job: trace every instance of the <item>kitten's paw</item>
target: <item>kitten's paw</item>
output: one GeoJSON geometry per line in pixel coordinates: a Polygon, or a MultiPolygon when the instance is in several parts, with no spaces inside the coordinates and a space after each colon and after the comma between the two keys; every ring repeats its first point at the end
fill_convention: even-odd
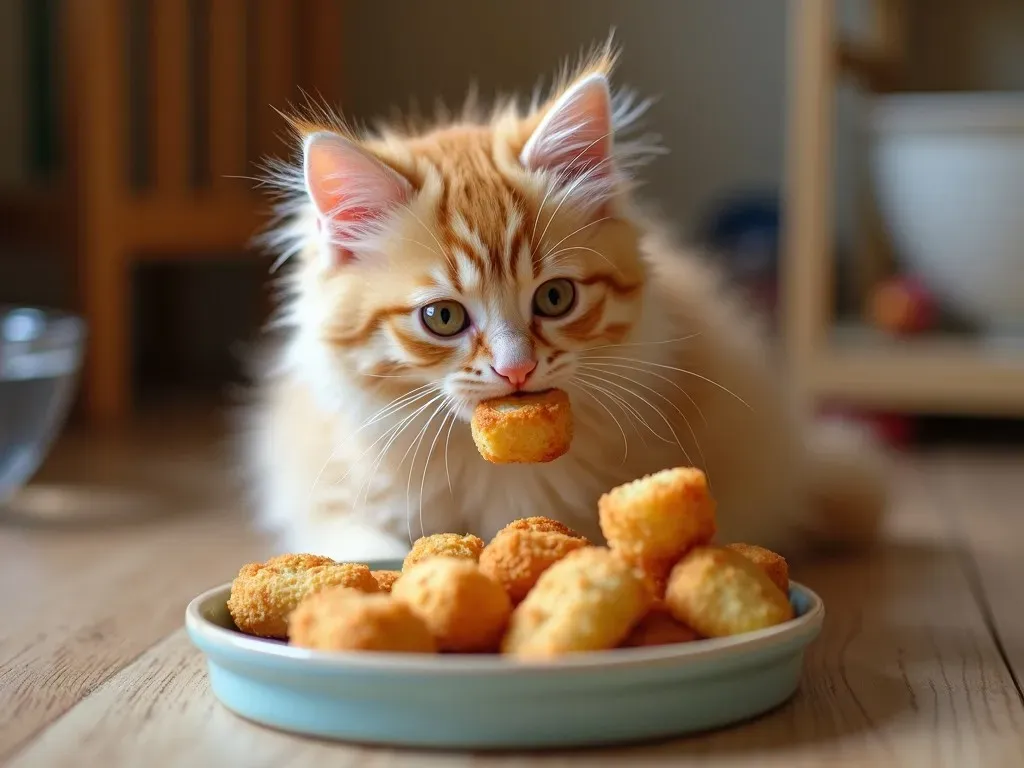
{"type": "Polygon", "coordinates": [[[847,548],[868,546],[878,538],[889,499],[889,468],[886,452],[867,431],[847,422],[835,421],[817,424],[808,442],[807,488],[809,507],[805,523],[808,535],[819,545],[847,548]]]}

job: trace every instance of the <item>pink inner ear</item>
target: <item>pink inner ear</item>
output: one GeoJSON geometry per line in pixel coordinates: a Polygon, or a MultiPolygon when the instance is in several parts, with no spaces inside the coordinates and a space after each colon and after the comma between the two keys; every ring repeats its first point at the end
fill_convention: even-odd
{"type": "Polygon", "coordinates": [[[607,79],[602,75],[596,74],[584,78],[569,89],[549,110],[526,144],[521,154],[522,164],[531,170],[548,170],[558,172],[567,183],[586,173],[588,179],[606,178],[611,174],[610,159],[612,148],[612,118],[611,99],[607,79]]]}
{"type": "Polygon", "coordinates": [[[356,251],[362,243],[379,232],[380,226],[392,209],[408,201],[412,187],[402,176],[354,143],[336,134],[321,131],[307,138],[304,149],[304,167],[306,188],[323,225],[328,227],[332,244],[347,251],[356,251]]]}

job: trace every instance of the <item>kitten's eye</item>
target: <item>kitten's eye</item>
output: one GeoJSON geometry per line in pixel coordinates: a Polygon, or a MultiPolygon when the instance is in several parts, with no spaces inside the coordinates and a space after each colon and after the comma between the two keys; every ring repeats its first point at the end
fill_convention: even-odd
{"type": "Polygon", "coordinates": [[[555,318],[565,315],[571,310],[574,304],[576,294],[574,284],[569,279],[557,278],[546,282],[537,289],[533,301],[533,308],[535,313],[544,317],[555,318]]]}
{"type": "Polygon", "coordinates": [[[460,303],[449,300],[443,300],[424,306],[421,310],[421,317],[423,323],[429,331],[438,336],[447,338],[457,335],[468,327],[468,314],[460,303]]]}

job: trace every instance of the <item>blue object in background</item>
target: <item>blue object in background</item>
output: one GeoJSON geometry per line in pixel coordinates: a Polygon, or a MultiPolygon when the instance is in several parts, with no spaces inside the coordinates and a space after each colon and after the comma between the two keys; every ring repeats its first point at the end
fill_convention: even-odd
{"type": "Polygon", "coordinates": [[[702,229],[702,242],[715,253],[715,257],[730,277],[748,292],[754,302],[770,315],[774,315],[777,292],[781,220],[780,204],[777,195],[749,193],[732,196],[714,207],[702,229]]]}

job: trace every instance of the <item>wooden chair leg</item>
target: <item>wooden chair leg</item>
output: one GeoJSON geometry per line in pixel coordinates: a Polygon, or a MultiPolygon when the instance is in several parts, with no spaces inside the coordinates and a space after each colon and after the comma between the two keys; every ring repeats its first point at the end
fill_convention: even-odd
{"type": "Polygon", "coordinates": [[[129,263],[123,252],[104,248],[99,247],[82,254],[82,268],[81,281],[84,316],[88,326],[88,341],[84,367],[84,405],[86,417],[95,424],[108,424],[122,420],[131,411],[131,305],[129,263]]]}

